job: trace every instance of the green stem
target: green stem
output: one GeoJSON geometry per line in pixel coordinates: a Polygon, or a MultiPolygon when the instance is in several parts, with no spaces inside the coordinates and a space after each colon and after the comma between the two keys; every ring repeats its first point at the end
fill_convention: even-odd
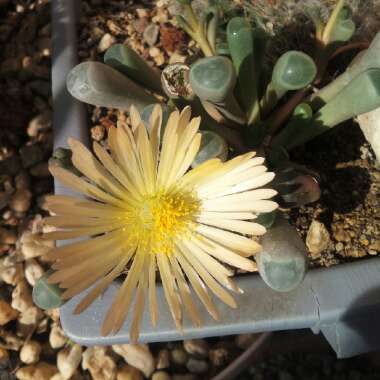
{"type": "Polygon", "coordinates": [[[284,91],[280,91],[274,86],[273,82],[270,82],[267,87],[264,96],[260,99],[260,104],[261,112],[264,119],[276,105],[278,101],[284,93],[284,91]]]}
{"type": "Polygon", "coordinates": [[[274,115],[269,122],[270,126],[270,134],[273,135],[290,116],[294,110],[297,105],[301,102],[309,91],[311,87],[307,85],[307,87],[298,91],[290,98],[288,102],[283,105],[274,115]]]}
{"type": "Polygon", "coordinates": [[[226,98],[223,102],[223,104],[217,105],[219,104],[214,104],[217,109],[227,118],[236,123],[242,125],[242,124],[246,124],[246,117],[244,113],[238,103],[235,97],[231,91],[227,96],[226,98]]]}

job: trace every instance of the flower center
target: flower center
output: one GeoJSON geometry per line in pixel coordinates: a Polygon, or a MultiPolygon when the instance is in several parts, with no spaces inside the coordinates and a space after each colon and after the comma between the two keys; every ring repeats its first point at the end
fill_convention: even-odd
{"type": "Polygon", "coordinates": [[[194,220],[200,208],[200,202],[191,192],[174,191],[172,192],[157,192],[156,194],[147,196],[137,205],[130,216],[128,217],[130,225],[128,229],[130,239],[141,248],[155,254],[160,253],[169,254],[173,252],[175,239],[191,233],[194,225],[194,220]]]}

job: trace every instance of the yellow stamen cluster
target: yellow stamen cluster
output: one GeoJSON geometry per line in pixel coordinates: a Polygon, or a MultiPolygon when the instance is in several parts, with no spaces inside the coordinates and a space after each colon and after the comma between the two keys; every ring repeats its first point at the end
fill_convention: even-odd
{"type": "Polygon", "coordinates": [[[128,231],[128,237],[132,242],[136,242],[142,249],[148,251],[153,254],[161,253],[170,254],[174,251],[174,245],[175,239],[184,237],[184,235],[191,234],[195,218],[199,211],[200,207],[200,202],[192,193],[181,191],[173,191],[169,192],[159,191],[153,195],[146,196],[139,202],[131,213],[127,217],[129,226],[128,231]]]}

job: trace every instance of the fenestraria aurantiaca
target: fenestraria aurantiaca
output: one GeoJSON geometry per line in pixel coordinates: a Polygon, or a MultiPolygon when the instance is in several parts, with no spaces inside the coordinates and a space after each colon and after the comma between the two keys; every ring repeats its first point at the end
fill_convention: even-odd
{"type": "Polygon", "coordinates": [[[146,298],[149,304],[151,321],[154,326],[157,320],[156,278],[159,273],[168,305],[177,328],[181,330],[183,307],[196,327],[202,323],[192,297],[192,290],[196,293],[207,310],[216,319],[220,318],[208,290],[233,309],[237,306],[229,291],[241,292],[231,278],[232,271],[223,264],[249,271],[255,270],[254,263],[249,257],[260,251],[261,247],[252,237],[263,235],[267,229],[253,221],[258,213],[274,211],[278,205],[270,200],[276,193],[273,189],[263,187],[275,177],[263,164],[264,158],[256,157],[253,151],[224,162],[214,158],[190,170],[190,166],[200,147],[201,135],[198,131],[200,118],[191,118],[191,108],[171,113],[161,141],[162,110],[156,105],[152,114],[148,131],[143,124],[137,111],[131,108],[131,128],[124,124],[109,129],[108,141],[110,153],[95,141],[93,148],[96,157],[77,140],[69,139],[74,166],[84,175],[80,177],[60,167],[50,167],[51,173],[65,185],[84,194],[88,199],[57,195],[48,198],[47,207],[54,215],[45,219],[46,223],[59,229],[44,236],[49,239],[62,240],[88,236],[88,239],[55,248],[47,254],[54,262],[49,282],[56,283],[64,289],[63,298],[68,299],[94,285],[76,307],[75,313],[83,312],[117,277],[127,273],[105,317],[101,330],[103,335],[117,332],[122,326],[132,303],[134,304],[130,333],[131,341],[137,341],[146,298]]]}

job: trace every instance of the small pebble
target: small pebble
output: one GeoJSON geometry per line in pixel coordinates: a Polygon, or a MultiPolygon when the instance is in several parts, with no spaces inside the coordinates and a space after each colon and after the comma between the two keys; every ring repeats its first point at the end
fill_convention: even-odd
{"type": "Polygon", "coordinates": [[[123,357],[126,363],[140,370],[148,379],[154,371],[155,367],[155,363],[154,358],[152,354],[149,349],[149,345],[137,344],[123,344],[121,345],[113,345],[112,348],[114,352],[123,357]]]}
{"type": "Polygon", "coordinates": [[[0,326],[2,326],[6,324],[12,320],[16,319],[18,315],[18,311],[13,309],[6,301],[0,299],[0,326]]]}
{"type": "Polygon", "coordinates": [[[31,340],[26,342],[25,343],[21,349],[20,354],[20,359],[23,363],[28,364],[34,364],[38,362],[40,358],[40,355],[42,350],[41,345],[40,343],[36,341],[31,340]]]}
{"type": "Polygon", "coordinates": [[[73,344],[59,351],[57,355],[57,366],[59,371],[63,378],[63,379],[67,380],[71,378],[77,369],[81,361],[82,357],[82,349],[80,345],[76,344],[73,344]]]}
{"type": "Polygon", "coordinates": [[[48,380],[58,372],[57,368],[54,366],[45,362],[39,362],[39,363],[19,368],[16,372],[16,378],[20,380],[48,380]]]}
{"type": "Polygon", "coordinates": [[[169,358],[169,351],[166,349],[161,349],[158,354],[157,357],[156,365],[156,369],[164,369],[168,368],[170,363],[169,358]]]}
{"type": "Polygon", "coordinates": [[[93,380],[115,379],[117,370],[115,359],[106,353],[107,349],[106,347],[93,346],[95,347],[90,347],[85,350],[82,356],[82,368],[89,371],[93,380]]]}
{"type": "Polygon", "coordinates": [[[16,189],[21,190],[30,188],[30,177],[27,171],[26,170],[22,170],[15,178],[14,181],[16,189]]]}
{"type": "Polygon", "coordinates": [[[207,372],[209,367],[208,363],[206,361],[193,358],[191,358],[187,361],[186,366],[186,367],[191,373],[200,374],[207,372]]]}
{"type": "Polygon", "coordinates": [[[30,259],[25,262],[25,277],[30,286],[34,287],[34,286],[39,278],[44,274],[44,270],[42,266],[34,259],[30,259]]]}
{"type": "Polygon", "coordinates": [[[159,26],[155,24],[151,23],[153,24],[149,24],[145,29],[143,33],[143,40],[151,47],[153,47],[156,43],[158,39],[159,31],[159,26]]]}
{"type": "Polygon", "coordinates": [[[109,49],[116,41],[116,40],[111,34],[107,33],[105,34],[104,34],[100,41],[98,45],[98,52],[101,53],[102,53],[109,49]]]}
{"type": "Polygon", "coordinates": [[[52,324],[49,336],[49,341],[50,345],[53,349],[57,349],[62,347],[66,344],[67,340],[67,338],[64,333],[62,328],[57,324],[52,324]]]}
{"type": "Polygon", "coordinates": [[[146,9],[141,8],[137,8],[136,11],[138,17],[140,18],[144,18],[148,17],[148,14],[146,9]]]}
{"type": "Polygon", "coordinates": [[[94,140],[98,142],[102,140],[104,140],[103,139],[105,135],[105,127],[101,125],[96,125],[95,127],[91,128],[91,138],[94,140]]]}
{"type": "Polygon", "coordinates": [[[218,367],[223,366],[227,364],[229,359],[229,352],[227,349],[223,348],[218,348],[210,350],[209,355],[210,362],[211,362],[213,366],[218,367]]]}
{"type": "Polygon", "coordinates": [[[12,295],[12,308],[21,312],[25,311],[32,306],[33,306],[32,293],[31,289],[25,280],[22,281],[21,280],[13,290],[12,295]]]}
{"type": "Polygon", "coordinates": [[[11,230],[4,228],[0,227],[0,243],[5,244],[13,245],[16,243],[17,237],[15,233],[11,230]]]}
{"type": "Polygon", "coordinates": [[[306,244],[313,258],[314,257],[318,257],[322,251],[328,248],[330,241],[330,237],[329,233],[323,223],[313,220],[308,231],[306,239],[306,244]]]}
{"type": "Polygon", "coordinates": [[[168,373],[161,371],[154,373],[151,379],[154,380],[171,380],[171,376],[168,373]]]}
{"type": "Polygon", "coordinates": [[[0,347],[0,370],[9,366],[10,362],[9,358],[10,358],[8,351],[8,350],[2,347],[0,347]]]}
{"type": "Polygon", "coordinates": [[[31,205],[32,194],[29,190],[25,189],[20,189],[15,192],[12,196],[10,200],[10,204],[9,204],[11,209],[17,212],[23,213],[27,211],[28,211],[31,205]]]}
{"type": "Polygon", "coordinates": [[[208,356],[209,347],[207,342],[203,339],[195,339],[191,340],[185,340],[183,343],[184,348],[188,354],[192,355],[197,356],[197,357],[204,358],[208,356]]]}
{"type": "Polygon", "coordinates": [[[178,348],[176,348],[171,351],[171,361],[175,364],[179,366],[181,366],[185,365],[188,359],[188,355],[185,350],[178,348]]]}
{"type": "Polygon", "coordinates": [[[131,366],[127,365],[123,365],[122,367],[118,369],[117,373],[116,380],[143,380],[144,378],[141,372],[137,369],[131,366]]]}

